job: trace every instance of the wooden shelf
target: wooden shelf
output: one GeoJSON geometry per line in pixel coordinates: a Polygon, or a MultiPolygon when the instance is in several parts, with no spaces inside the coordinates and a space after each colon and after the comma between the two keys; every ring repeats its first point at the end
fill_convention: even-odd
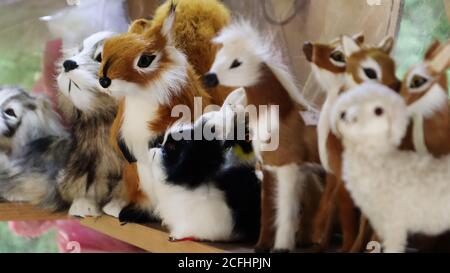
{"type": "Polygon", "coordinates": [[[42,220],[55,220],[68,219],[69,217],[64,213],[50,213],[46,211],[35,207],[35,206],[25,203],[0,203],[0,221],[19,221],[42,220]]]}
{"type": "Polygon", "coordinates": [[[238,252],[252,252],[253,249],[244,246],[232,244],[225,244],[194,242],[190,241],[174,242],[168,241],[169,235],[160,225],[154,224],[149,225],[131,224],[122,225],[117,219],[107,216],[103,216],[98,218],[87,218],[80,220],[80,223],[85,226],[115,238],[143,249],[150,252],[169,253],[179,253],[183,252],[196,253],[215,253],[238,252]]]}
{"type": "MultiPolygon", "coordinates": [[[[215,253],[238,252],[253,252],[252,248],[240,245],[223,243],[223,244],[186,241],[178,242],[171,242],[168,240],[169,236],[166,230],[159,225],[155,224],[146,225],[134,224],[127,224],[123,225],[115,218],[108,216],[103,216],[96,218],[89,217],[79,220],[82,225],[92,229],[150,252],[167,253],[179,253],[183,252],[190,253],[215,253]]],[[[19,221],[42,220],[52,220],[79,219],[68,217],[66,213],[53,214],[37,208],[29,204],[23,203],[0,203],[0,221],[19,221]]]]}

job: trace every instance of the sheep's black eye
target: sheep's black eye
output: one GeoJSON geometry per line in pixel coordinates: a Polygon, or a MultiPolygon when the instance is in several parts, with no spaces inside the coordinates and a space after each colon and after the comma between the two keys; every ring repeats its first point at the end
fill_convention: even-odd
{"type": "Polygon", "coordinates": [[[100,52],[95,58],[96,61],[100,63],[102,62],[102,57],[100,52]]]}
{"type": "Polygon", "coordinates": [[[412,79],[410,84],[410,88],[415,89],[415,88],[419,88],[426,84],[428,81],[428,79],[419,75],[415,75],[412,79]]]}
{"type": "Polygon", "coordinates": [[[5,110],[4,113],[9,116],[14,117],[16,117],[15,111],[13,109],[9,108],[5,110]]]}
{"type": "Polygon", "coordinates": [[[340,113],[342,114],[340,116],[341,120],[345,120],[346,116],[346,112],[344,111],[340,113]]]}
{"type": "Polygon", "coordinates": [[[383,108],[379,107],[375,108],[374,112],[376,116],[382,116],[384,112],[383,108]]]}
{"type": "Polygon", "coordinates": [[[146,68],[150,66],[153,61],[156,57],[156,55],[150,55],[144,54],[143,56],[142,54],[138,61],[137,66],[141,68],[146,68]]]}
{"type": "Polygon", "coordinates": [[[344,52],[338,51],[334,51],[336,52],[333,52],[330,56],[331,59],[337,62],[344,63],[346,63],[345,56],[343,53],[344,52]]]}
{"type": "Polygon", "coordinates": [[[377,73],[374,69],[370,68],[364,68],[364,72],[366,76],[370,79],[374,80],[378,78],[377,73]]]}
{"type": "Polygon", "coordinates": [[[230,69],[236,68],[240,66],[240,65],[243,63],[238,60],[236,58],[232,63],[230,67],[230,69]]]}

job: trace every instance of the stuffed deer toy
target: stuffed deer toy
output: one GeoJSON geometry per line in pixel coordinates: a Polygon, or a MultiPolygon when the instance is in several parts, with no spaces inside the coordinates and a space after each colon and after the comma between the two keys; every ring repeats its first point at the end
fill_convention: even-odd
{"type": "Polygon", "coordinates": [[[320,249],[327,249],[333,221],[334,209],[337,205],[343,237],[342,252],[358,251],[362,244],[357,242],[357,238],[361,237],[359,230],[364,228],[359,228],[357,211],[348,193],[342,183],[341,164],[342,144],[330,130],[328,121],[330,112],[339,94],[366,81],[379,82],[385,85],[398,89],[400,84],[395,75],[395,62],[389,55],[393,47],[393,39],[389,37],[385,38],[378,46],[362,46],[363,38],[361,34],[353,37],[345,36],[340,37],[341,47],[331,44],[326,51],[323,45],[314,47],[311,54],[308,42],[303,46],[307,58],[322,64],[325,58],[330,58],[330,62],[338,67],[331,69],[329,64],[319,66],[315,64],[313,67],[327,67],[329,70],[314,68],[316,77],[325,87],[330,88],[327,92],[327,99],[319,121],[319,149],[321,153],[321,159],[330,174],[327,178],[327,186],[321,202],[320,212],[315,219],[315,225],[314,238],[320,249]],[[334,76],[330,77],[330,71],[334,71],[334,76]],[[313,55],[310,59],[307,55],[313,55]]]}
{"type": "MultiPolygon", "coordinates": [[[[329,114],[341,88],[344,86],[346,78],[346,68],[347,64],[346,57],[343,51],[342,42],[342,36],[327,44],[321,43],[305,42],[303,49],[306,59],[311,63],[313,74],[320,85],[326,94],[326,99],[322,107],[319,119],[318,128],[319,153],[321,162],[327,172],[326,184],[319,208],[319,210],[315,218],[313,234],[313,241],[318,245],[320,250],[324,250],[328,248],[329,241],[334,221],[334,209],[335,205],[330,202],[335,191],[336,185],[336,178],[332,171],[328,161],[330,156],[332,157],[337,154],[335,151],[327,151],[327,140],[330,133],[329,118],[329,114]]],[[[356,43],[361,44],[364,42],[364,34],[357,34],[352,37],[356,43]]],[[[344,241],[349,237],[346,233],[347,229],[344,229],[344,241]]],[[[333,162],[338,159],[332,159],[333,162]]]]}
{"type": "Polygon", "coordinates": [[[406,247],[408,234],[419,233],[430,235],[438,235],[450,229],[450,220],[448,212],[448,205],[450,201],[450,186],[448,182],[450,178],[450,156],[436,158],[428,154],[422,154],[412,151],[400,151],[399,146],[406,133],[410,118],[408,109],[403,99],[394,92],[385,86],[373,83],[366,83],[342,95],[338,100],[332,112],[331,121],[334,133],[342,139],[344,147],[343,160],[343,174],[346,186],[356,204],[368,218],[371,224],[382,241],[384,252],[404,252],[406,247]]]}
{"type": "Polygon", "coordinates": [[[447,77],[446,72],[450,62],[450,42],[443,44],[437,41],[430,46],[425,55],[424,61],[414,66],[406,73],[402,86],[401,93],[407,104],[412,118],[412,122],[408,129],[408,134],[401,148],[412,148],[420,153],[429,153],[437,157],[450,154],[450,111],[448,102],[447,77]]]}
{"type": "MultiPolygon", "coordinates": [[[[307,177],[302,170],[302,164],[319,162],[315,126],[307,126],[299,113],[308,109],[308,105],[300,94],[291,75],[275,53],[280,51],[273,50],[272,42],[262,38],[259,33],[250,23],[243,21],[238,21],[223,29],[213,41],[220,47],[210,71],[203,78],[206,86],[215,86],[219,85],[245,87],[247,106],[252,106],[255,110],[249,121],[253,146],[258,159],[264,168],[270,170],[275,181],[272,186],[263,181],[261,230],[257,250],[266,251],[272,248],[276,251],[287,251],[295,249],[300,210],[300,199],[309,194],[306,189],[307,177]],[[270,236],[270,231],[275,224],[274,238],[270,236]],[[272,213],[276,207],[275,217],[272,213]]],[[[312,222],[305,216],[301,221],[312,222]]]]}

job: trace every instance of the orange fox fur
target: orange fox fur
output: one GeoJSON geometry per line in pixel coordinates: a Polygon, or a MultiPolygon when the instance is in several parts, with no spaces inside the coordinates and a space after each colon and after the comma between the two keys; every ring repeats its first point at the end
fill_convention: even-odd
{"type": "MultiPolygon", "coordinates": [[[[196,74],[201,75],[207,73],[213,63],[215,56],[219,46],[210,42],[223,27],[229,24],[231,19],[230,12],[223,4],[216,0],[178,0],[173,2],[177,5],[176,17],[184,19],[175,22],[174,29],[175,36],[174,41],[175,45],[185,53],[196,74]]],[[[209,88],[208,92],[212,99],[212,103],[218,105],[222,105],[225,99],[233,89],[222,86],[209,88]]],[[[170,6],[170,1],[167,1],[156,10],[155,15],[151,23],[152,26],[160,24],[166,19],[170,6]]]]}
{"type": "MultiPolygon", "coordinates": [[[[189,61],[186,71],[186,82],[178,94],[171,97],[170,102],[158,106],[156,118],[148,121],[148,130],[156,135],[164,132],[177,118],[171,116],[172,107],[181,104],[188,106],[193,113],[194,97],[203,97],[202,106],[204,107],[212,103],[211,98],[200,83],[198,73],[202,73],[207,70],[214,59],[217,48],[210,41],[224,25],[228,24],[230,18],[229,11],[216,0],[180,0],[176,2],[176,17],[172,31],[172,37],[176,47],[186,54],[189,61]]],[[[141,19],[134,22],[129,28],[129,32],[112,38],[105,43],[102,65],[99,72],[100,77],[106,76],[112,80],[118,79],[136,84],[145,89],[146,85],[158,79],[163,71],[170,69],[172,64],[164,52],[168,42],[166,37],[160,33],[172,2],[168,1],[157,10],[153,21],[141,19]],[[158,70],[148,75],[139,74],[132,68],[135,57],[144,52],[163,51],[158,70]]],[[[146,207],[149,201],[147,196],[140,189],[136,165],[132,164],[131,166],[126,166],[125,175],[128,194],[130,202],[146,207]]],[[[117,141],[123,122],[126,98],[122,98],[120,102],[117,116],[111,130],[111,140],[114,144],[116,150],[120,152],[117,141]]]]}

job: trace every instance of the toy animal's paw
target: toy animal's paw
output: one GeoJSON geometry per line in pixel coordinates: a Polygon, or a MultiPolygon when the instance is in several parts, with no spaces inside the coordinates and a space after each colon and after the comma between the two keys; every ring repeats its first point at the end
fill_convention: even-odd
{"type": "Polygon", "coordinates": [[[124,207],[126,205],[123,200],[113,199],[102,208],[103,212],[108,215],[118,218],[121,211],[124,207]]]}
{"type": "Polygon", "coordinates": [[[192,241],[199,241],[201,240],[194,238],[196,237],[186,237],[182,238],[171,236],[169,236],[169,241],[171,242],[175,242],[192,241]]]}
{"type": "Polygon", "coordinates": [[[118,216],[120,222],[125,223],[150,223],[159,222],[160,220],[159,218],[152,213],[147,209],[142,208],[138,205],[134,204],[130,204],[126,206],[120,211],[120,212],[118,216]]]}
{"type": "Polygon", "coordinates": [[[102,214],[99,208],[94,200],[83,198],[79,198],[81,199],[75,199],[72,204],[69,210],[69,215],[73,216],[82,217],[89,217],[87,216],[98,217],[102,215],[102,214]]]}

